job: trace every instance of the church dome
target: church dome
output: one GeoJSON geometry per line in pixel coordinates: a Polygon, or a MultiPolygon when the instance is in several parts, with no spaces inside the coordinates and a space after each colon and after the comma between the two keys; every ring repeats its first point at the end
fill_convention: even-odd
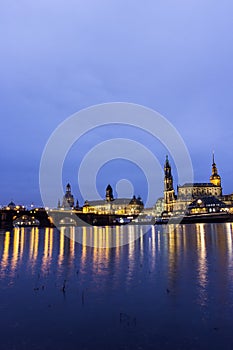
{"type": "Polygon", "coordinates": [[[69,208],[74,207],[74,197],[71,192],[71,187],[69,183],[68,183],[66,187],[66,192],[63,197],[62,206],[64,208],[69,208]]]}
{"type": "Polygon", "coordinates": [[[8,207],[15,207],[16,205],[12,200],[8,205],[8,207]]]}

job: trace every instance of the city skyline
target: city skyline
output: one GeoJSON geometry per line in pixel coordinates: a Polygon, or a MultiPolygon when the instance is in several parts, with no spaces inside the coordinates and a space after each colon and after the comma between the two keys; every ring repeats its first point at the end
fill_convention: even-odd
{"type": "MultiPolygon", "coordinates": [[[[130,199],[133,197],[141,197],[143,202],[144,200],[143,196],[139,193],[133,192],[129,192],[129,189],[126,185],[124,193],[124,186],[120,188],[119,192],[117,192],[117,186],[121,180],[117,184],[112,181],[105,183],[103,188],[101,188],[99,192],[102,194],[101,200],[105,198],[105,193],[107,184],[109,186],[113,184],[112,188],[114,199],[126,198],[130,199]]],[[[160,196],[155,197],[155,201],[153,203],[150,207],[155,207],[157,200],[164,197],[164,177],[165,165],[168,160],[170,164],[172,169],[171,175],[173,179],[173,184],[172,186],[174,190],[174,194],[178,193],[178,188],[186,185],[186,183],[177,183],[177,177],[176,170],[173,166],[173,160],[169,158],[166,154],[164,165],[163,163],[162,170],[163,168],[162,177],[163,179],[159,185],[161,186],[160,196]]],[[[78,184],[74,185],[71,181],[67,180],[69,181],[63,183],[64,193],[64,198],[67,190],[67,186],[74,189],[72,191],[74,203],[78,202],[80,206],[85,205],[85,201],[91,201],[99,199],[94,197],[88,198],[83,199],[81,195],[76,193],[80,193],[79,190],[77,192],[78,184]]],[[[0,206],[7,206],[10,202],[15,205],[22,205],[29,208],[32,206],[34,207],[38,206],[43,206],[43,203],[38,204],[32,199],[27,203],[21,201],[17,202],[12,198],[4,203],[0,203],[0,206]]],[[[195,175],[193,185],[201,184],[205,184],[209,183],[209,179],[211,178],[211,168],[213,172],[213,166],[218,168],[218,164],[215,158],[214,151],[212,154],[212,162],[210,168],[209,177],[200,181],[195,181],[195,175]]],[[[233,194],[233,189],[229,193],[225,192],[223,187],[223,191],[222,195],[229,195],[233,194]]],[[[216,170],[220,176],[221,182],[225,182],[221,175],[221,171],[216,170]]],[[[57,203],[61,203],[63,198],[58,198],[57,203]]],[[[54,204],[54,209],[56,206],[54,204]]]]}
{"type": "Polygon", "coordinates": [[[0,268],[1,348],[6,350],[41,349],[77,350],[169,349],[233,349],[232,322],[233,278],[233,130],[232,126],[233,104],[233,44],[233,0],[156,0],[139,1],[131,0],[64,0],[16,1],[0,1],[0,45],[1,49],[0,82],[1,119],[0,146],[0,268]]]}
{"type": "MultiPolygon", "coordinates": [[[[1,101],[1,144],[0,203],[7,204],[12,200],[29,204],[32,201],[41,205],[39,186],[39,166],[42,153],[48,139],[56,127],[72,114],[84,108],[92,105],[114,101],[120,101],[140,104],[158,111],[171,122],[183,138],[192,159],[195,176],[195,181],[201,182],[209,177],[212,150],[215,150],[217,164],[223,180],[223,192],[229,194],[232,190],[232,154],[233,142],[231,124],[233,105],[231,94],[233,77],[231,66],[233,53],[231,41],[233,4],[229,1],[217,5],[210,1],[202,2],[193,0],[188,3],[181,1],[167,3],[148,1],[145,7],[130,1],[126,3],[122,1],[110,3],[102,1],[97,4],[90,2],[71,2],[69,7],[63,0],[58,4],[43,1],[36,4],[1,4],[0,27],[3,34],[1,38],[2,56],[0,91],[1,101]]],[[[68,156],[64,171],[64,186],[69,181],[75,186],[77,164],[93,143],[108,139],[108,130],[97,131],[92,134],[92,139],[84,142],[78,153],[68,156]]],[[[144,197],[144,176],[131,164],[127,164],[122,179],[132,175],[132,170],[137,170],[138,178],[134,179],[136,192],[144,197]]],[[[103,169],[98,184],[101,192],[118,165],[110,164],[103,169]]],[[[156,144],[153,150],[162,167],[164,160],[165,149],[156,144]]],[[[148,146],[148,138],[134,130],[130,136],[148,146]]],[[[123,133],[120,127],[112,135],[123,133]]]]}

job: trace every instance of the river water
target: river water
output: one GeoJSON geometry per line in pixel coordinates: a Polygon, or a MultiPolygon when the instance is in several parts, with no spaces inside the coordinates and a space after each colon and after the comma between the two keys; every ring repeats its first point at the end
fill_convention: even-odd
{"type": "Polygon", "coordinates": [[[233,349],[233,223],[225,224],[204,224],[148,227],[147,233],[143,234],[139,226],[123,226],[119,229],[124,236],[133,234],[137,239],[125,245],[114,247],[110,244],[113,235],[118,234],[110,228],[95,228],[89,230],[96,245],[92,247],[76,242],[77,237],[84,237],[87,233],[85,228],[45,229],[16,228],[10,232],[0,231],[0,350],[17,349],[54,349],[58,350],[91,349],[139,349],[179,349],[184,350],[195,349],[233,349]],[[100,239],[105,241],[106,249],[97,244],[100,239]]]}

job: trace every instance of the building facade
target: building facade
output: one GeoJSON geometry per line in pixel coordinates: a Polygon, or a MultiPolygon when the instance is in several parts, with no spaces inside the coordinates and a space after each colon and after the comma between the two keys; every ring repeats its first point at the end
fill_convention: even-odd
{"type": "Polygon", "coordinates": [[[228,204],[230,204],[230,200],[233,199],[233,195],[223,196],[222,193],[221,178],[218,172],[213,154],[212,169],[212,173],[210,177],[210,182],[196,183],[186,183],[182,185],[177,186],[177,198],[175,195],[173,184],[173,180],[171,168],[169,161],[167,156],[166,159],[164,169],[164,212],[169,214],[173,212],[177,214],[185,214],[189,205],[194,201],[200,199],[207,197],[217,198],[219,200],[224,201],[224,197],[227,197],[228,201],[228,204]]]}
{"type": "Polygon", "coordinates": [[[188,214],[210,214],[208,213],[214,214],[212,213],[226,212],[228,208],[226,204],[225,203],[214,196],[206,196],[208,197],[204,197],[196,199],[190,204],[189,205],[187,210],[188,214]]]}
{"type": "Polygon", "coordinates": [[[106,189],[106,194],[104,200],[87,201],[86,200],[83,206],[83,213],[107,214],[126,215],[137,215],[143,210],[144,206],[141,198],[133,196],[133,198],[124,198],[114,199],[112,187],[109,184],[106,189]]]}

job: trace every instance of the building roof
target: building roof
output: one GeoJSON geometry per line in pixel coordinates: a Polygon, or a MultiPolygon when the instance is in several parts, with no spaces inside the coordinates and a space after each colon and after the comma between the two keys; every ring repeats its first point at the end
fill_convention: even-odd
{"type": "Polygon", "coordinates": [[[118,199],[113,199],[112,201],[100,200],[85,201],[84,206],[105,206],[110,204],[117,205],[125,205],[125,206],[129,204],[139,204],[143,205],[142,201],[139,198],[135,199],[137,201],[133,202],[132,198],[120,198],[118,199]]]}
{"type": "Polygon", "coordinates": [[[217,186],[212,183],[186,183],[183,185],[179,185],[178,188],[194,187],[219,187],[217,186]]]}
{"type": "Polygon", "coordinates": [[[214,196],[204,196],[206,197],[198,198],[192,202],[189,206],[190,210],[191,208],[202,207],[211,207],[215,206],[220,207],[226,207],[226,204],[214,196]]]}

